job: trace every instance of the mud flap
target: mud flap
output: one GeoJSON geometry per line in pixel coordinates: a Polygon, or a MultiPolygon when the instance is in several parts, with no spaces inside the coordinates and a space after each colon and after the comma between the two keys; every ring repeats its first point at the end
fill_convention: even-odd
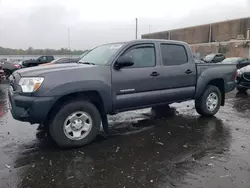
{"type": "Polygon", "coordinates": [[[109,134],[109,132],[108,127],[109,129],[108,122],[107,115],[101,115],[102,123],[104,132],[107,134],[109,134]]]}

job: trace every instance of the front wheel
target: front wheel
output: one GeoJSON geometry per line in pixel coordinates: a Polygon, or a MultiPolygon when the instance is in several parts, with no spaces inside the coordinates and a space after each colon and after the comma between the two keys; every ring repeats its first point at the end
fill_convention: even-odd
{"type": "Polygon", "coordinates": [[[195,100],[195,106],[197,113],[198,113],[203,116],[212,116],[217,113],[221,105],[221,92],[218,87],[210,85],[209,85],[201,97],[195,100]]]}
{"type": "Polygon", "coordinates": [[[62,106],[53,119],[50,124],[49,129],[51,135],[55,142],[60,146],[65,148],[74,147],[79,147],[87,144],[91,142],[95,138],[97,134],[100,129],[101,120],[99,112],[95,106],[91,103],[87,101],[75,100],[77,101],[72,101],[62,106]]]}

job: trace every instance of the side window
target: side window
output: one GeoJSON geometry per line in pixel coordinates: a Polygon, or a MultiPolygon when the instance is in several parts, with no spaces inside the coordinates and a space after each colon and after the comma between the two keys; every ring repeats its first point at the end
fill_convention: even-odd
{"type": "Polygon", "coordinates": [[[128,50],[123,56],[129,56],[133,59],[134,63],[134,65],[128,68],[134,68],[147,67],[151,67],[155,66],[155,48],[152,46],[139,46],[137,47],[133,47],[133,48],[128,50]]]}
{"type": "Polygon", "coordinates": [[[40,59],[40,62],[46,62],[47,58],[46,56],[42,56],[40,59]]]}
{"type": "Polygon", "coordinates": [[[48,56],[47,60],[50,61],[54,60],[53,59],[53,57],[52,56],[48,56]]]}
{"type": "Polygon", "coordinates": [[[161,44],[161,51],[163,64],[164,66],[179,65],[184,64],[188,62],[188,59],[186,51],[184,47],[185,46],[173,44],[161,44]]]}

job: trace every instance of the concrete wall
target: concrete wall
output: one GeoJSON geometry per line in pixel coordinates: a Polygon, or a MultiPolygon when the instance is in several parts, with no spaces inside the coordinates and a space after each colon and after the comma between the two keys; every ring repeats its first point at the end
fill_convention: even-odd
{"type": "Polygon", "coordinates": [[[190,44],[205,43],[216,41],[218,42],[231,40],[232,39],[237,39],[241,34],[245,39],[247,35],[247,29],[250,29],[250,18],[243,18],[241,19],[233,20],[221,22],[210,24],[198,26],[179,29],[153,33],[142,35],[142,38],[149,39],[164,39],[179,40],[184,41],[190,44]],[[211,37],[210,34],[210,26],[211,28],[211,37]]]}
{"type": "Polygon", "coordinates": [[[249,45],[250,47],[250,41],[238,41],[234,42],[228,42],[220,43],[216,42],[214,43],[200,44],[196,44],[190,45],[192,52],[198,57],[203,57],[210,53],[214,53],[218,52],[222,53],[227,57],[246,57],[250,58],[250,50],[249,45]]]}

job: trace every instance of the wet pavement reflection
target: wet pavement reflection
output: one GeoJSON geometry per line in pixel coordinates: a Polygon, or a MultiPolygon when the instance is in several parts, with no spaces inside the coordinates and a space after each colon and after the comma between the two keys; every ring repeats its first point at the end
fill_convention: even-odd
{"type": "Polygon", "coordinates": [[[250,185],[249,131],[248,105],[250,108],[250,102],[247,94],[230,93],[227,97],[226,106],[221,108],[220,112],[215,117],[209,118],[200,117],[195,111],[193,102],[187,102],[171,105],[170,109],[164,112],[148,109],[128,112],[109,117],[111,135],[107,136],[101,132],[93,143],[82,148],[67,150],[61,150],[44,132],[36,130],[37,126],[15,121],[10,115],[6,98],[6,89],[9,85],[0,85],[0,111],[4,112],[0,119],[1,124],[0,139],[0,187],[122,187],[157,187],[162,188],[171,187],[246,187],[250,185]]]}

